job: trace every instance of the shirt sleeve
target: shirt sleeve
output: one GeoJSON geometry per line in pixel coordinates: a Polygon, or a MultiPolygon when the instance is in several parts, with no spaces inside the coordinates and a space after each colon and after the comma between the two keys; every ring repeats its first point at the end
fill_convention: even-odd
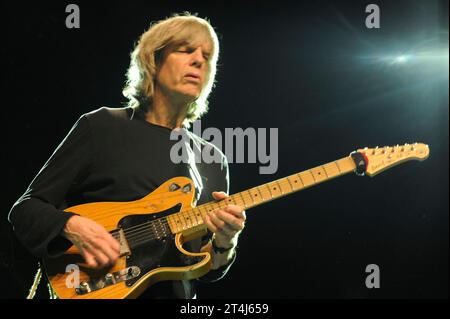
{"type": "Polygon", "coordinates": [[[74,125],[70,131],[35,177],[23,195],[18,199],[9,212],[8,219],[12,226],[15,234],[19,241],[35,256],[40,258],[47,257],[56,257],[62,254],[73,244],[60,235],[68,219],[76,214],[62,211],[67,207],[66,201],[71,189],[88,173],[92,155],[92,147],[91,134],[88,120],[84,114],[74,125]]]}
{"type": "MultiPolygon", "coordinates": [[[[219,280],[223,278],[227,273],[235,261],[237,253],[236,249],[230,261],[226,264],[216,269],[212,269],[205,275],[197,279],[200,281],[208,283],[209,282],[214,282],[219,280]]],[[[227,160],[225,156],[223,156],[222,161],[220,173],[221,173],[221,187],[214,191],[223,191],[229,194],[230,186],[229,171],[228,164],[227,160]]],[[[201,245],[202,247],[208,243],[211,239],[213,234],[208,229],[208,233],[202,239],[201,245]]]]}

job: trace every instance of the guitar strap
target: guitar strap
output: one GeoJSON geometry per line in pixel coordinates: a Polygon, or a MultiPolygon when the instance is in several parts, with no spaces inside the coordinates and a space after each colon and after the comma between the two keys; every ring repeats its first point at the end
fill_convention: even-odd
{"type": "Polygon", "coordinates": [[[195,203],[196,204],[200,198],[204,187],[202,180],[202,176],[196,162],[197,156],[201,156],[201,145],[193,135],[193,133],[186,131],[190,138],[189,139],[192,143],[192,149],[190,145],[185,145],[186,149],[187,149],[189,173],[195,185],[196,190],[195,195],[196,196],[195,203]]]}

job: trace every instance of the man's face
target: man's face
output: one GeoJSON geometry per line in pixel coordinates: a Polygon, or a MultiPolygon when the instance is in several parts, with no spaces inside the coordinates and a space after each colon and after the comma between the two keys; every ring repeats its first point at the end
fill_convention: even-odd
{"type": "Polygon", "coordinates": [[[206,82],[206,78],[209,71],[209,61],[211,54],[211,46],[207,43],[200,45],[183,44],[172,48],[168,48],[163,55],[161,63],[157,69],[156,76],[156,87],[160,89],[167,95],[178,100],[181,99],[184,101],[192,102],[198,98],[206,82]]]}

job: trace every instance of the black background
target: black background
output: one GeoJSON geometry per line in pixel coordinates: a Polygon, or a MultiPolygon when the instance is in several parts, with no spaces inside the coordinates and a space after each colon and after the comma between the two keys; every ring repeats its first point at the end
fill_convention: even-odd
{"type": "Polygon", "coordinates": [[[358,148],[421,142],[430,144],[431,155],[425,162],[407,162],[372,178],[349,175],[248,211],[248,222],[240,240],[236,262],[225,280],[200,287],[199,297],[222,298],[437,298],[448,297],[448,1],[375,1],[381,8],[381,29],[368,29],[364,25],[366,1],[232,2],[115,1],[77,2],[81,11],[81,29],[67,29],[65,8],[70,2],[37,2],[26,4],[2,2],[2,133],[4,144],[2,155],[1,248],[2,296],[20,298],[27,292],[35,266],[30,258],[13,238],[6,217],[11,207],[80,115],[102,106],[119,107],[126,101],[121,93],[131,50],[139,35],[154,21],[185,10],[209,18],[219,35],[221,50],[216,86],[210,98],[210,111],[202,120],[202,127],[233,128],[279,128],[279,169],[274,175],[259,175],[259,164],[231,164],[231,193],[236,192],[343,157],[358,148]],[[447,49],[446,62],[436,65],[397,65],[369,60],[363,57],[418,50],[439,45],[447,49]],[[376,263],[381,269],[381,288],[370,290],[365,287],[365,266],[376,263]]]}

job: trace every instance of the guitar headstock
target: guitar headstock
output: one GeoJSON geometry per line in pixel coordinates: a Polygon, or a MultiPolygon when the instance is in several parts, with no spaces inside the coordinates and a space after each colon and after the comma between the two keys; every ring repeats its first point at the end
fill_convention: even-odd
{"type": "Polygon", "coordinates": [[[414,144],[408,144],[392,146],[392,147],[387,146],[382,148],[370,148],[358,149],[357,152],[361,153],[365,157],[366,163],[366,168],[365,175],[373,176],[391,167],[409,160],[417,160],[422,161],[429,157],[429,149],[428,145],[421,143],[416,143],[414,144]]]}

